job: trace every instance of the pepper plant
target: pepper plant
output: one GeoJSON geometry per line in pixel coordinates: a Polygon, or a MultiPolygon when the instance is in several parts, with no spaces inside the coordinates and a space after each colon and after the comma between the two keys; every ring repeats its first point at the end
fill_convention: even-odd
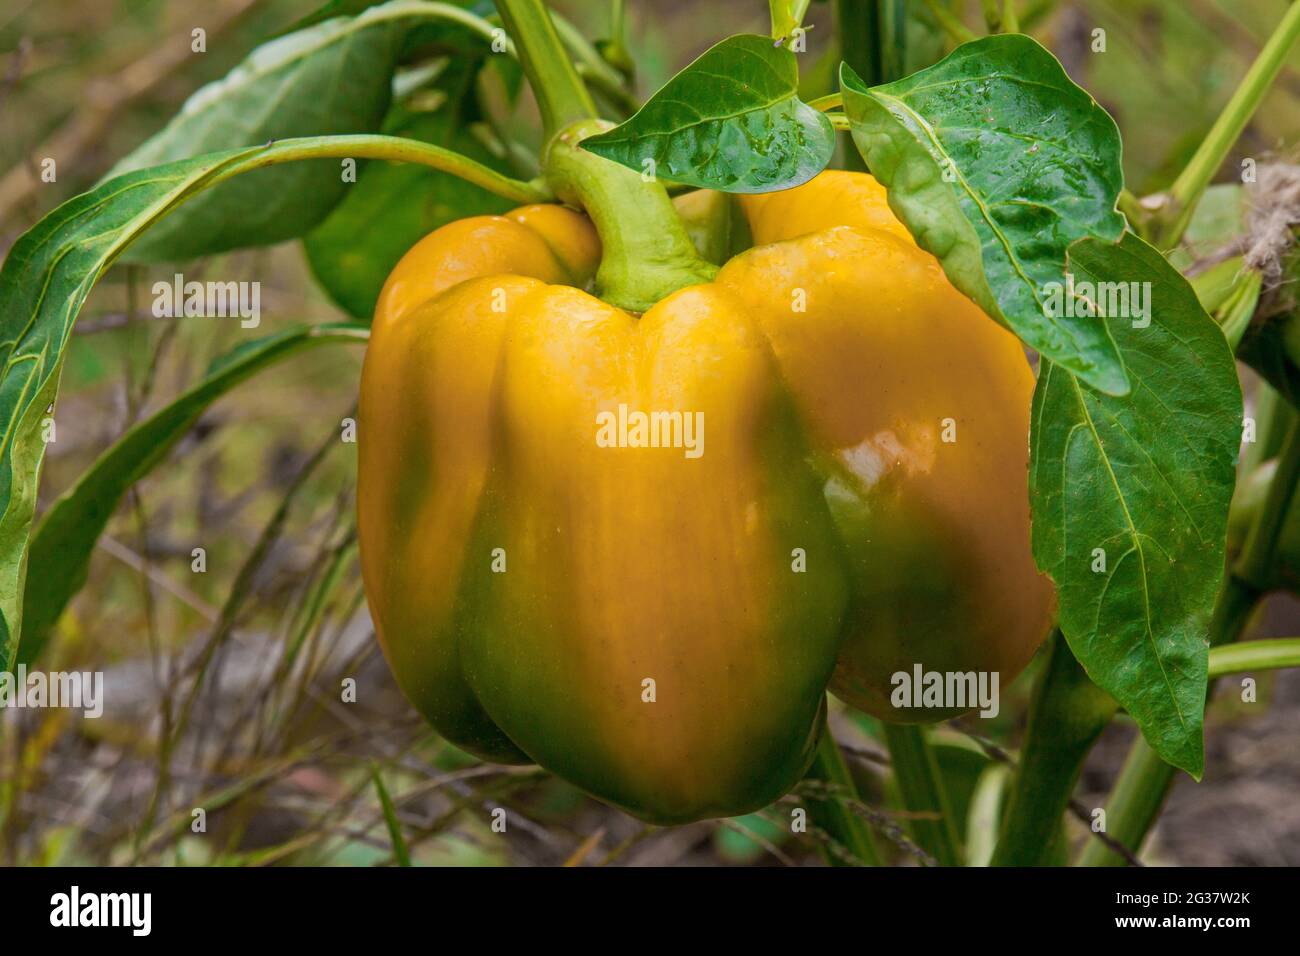
{"type": "MultiPolygon", "coordinates": [[[[1177,774],[1203,775],[1205,701],[1216,678],[1300,665],[1300,640],[1236,642],[1260,600],[1297,570],[1291,505],[1300,471],[1296,312],[1284,293],[1294,216],[1267,250],[1243,245],[1240,215],[1220,238],[1233,253],[1208,264],[1188,256],[1183,238],[1213,230],[1206,193],[1300,35],[1300,3],[1289,7],[1226,107],[1167,191],[1142,197],[1125,189],[1117,123],[1021,25],[1022,3],[985,3],[987,35],[977,36],[952,3],[770,1],[771,34],[721,37],[642,104],[622,1],[611,2],[611,35],[596,43],[538,1],[332,0],[201,92],[91,190],[61,205],[15,242],[0,272],[0,670],[37,666],[86,576],[92,549],[130,487],[162,463],[214,400],[305,348],[369,344],[361,411],[361,544],[368,596],[400,686],[447,739],[493,760],[539,763],[601,798],[658,824],[755,811],[796,787],[834,863],[881,864],[889,837],[933,864],[1041,865],[1065,860],[1064,820],[1086,755],[1120,714],[1141,731],[1105,805],[1105,824],[1074,861],[1097,866],[1136,859],[1177,774]],[[297,240],[321,287],[352,320],[277,330],[235,350],[172,403],[132,428],[39,515],[36,495],[64,357],[78,314],[98,279],[117,264],[176,261],[297,240]],[[555,492],[563,472],[527,435],[568,428],[566,394],[537,370],[555,362],[576,394],[631,354],[658,356],[663,378],[706,405],[722,364],[768,349],[782,371],[745,396],[761,429],[707,432],[717,446],[759,449],[753,472],[721,471],[694,485],[642,457],[641,472],[591,469],[580,491],[555,492]],[[883,390],[888,371],[861,368],[881,344],[851,337],[901,287],[917,362],[889,384],[916,401],[915,427],[986,453],[961,473],[974,491],[948,533],[925,525],[940,509],[891,514],[895,499],[844,490],[826,410],[851,387],[883,390]],[[909,654],[931,642],[956,671],[999,671],[1006,687],[1040,644],[1023,741],[1008,758],[958,795],[926,722],[972,709],[969,702],[917,717],[886,703],[909,654]],[[879,719],[909,837],[865,802],[827,721],[826,691],[879,719]],[[653,498],[710,494],[743,486],[733,526],[768,529],[797,580],[688,528],[653,531],[678,512],[653,498]],[[840,351],[791,372],[811,327],[764,316],[824,275],[861,292],[840,351]],[[570,557],[589,594],[561,603],[557,568],[591,498],[643,495],[607,533],[619,546],[655,553],[625,565],[595,544],[570,557]],[[835,27],[837,93],[801,99],[808,29],[835,27]],[[526,101],[525,81],[540,117],[537,149],[511,140],[500,119],[526,101]],[[602,695],[615,676],[644,695],[582,711],[567,692],[579,677],[602,695]],[[539,296],[539,279],[556,301],[493,326],[496,297],[539,296]],[[602,350],[593,331],[621,321],[659,344],[602,350]],[[849,230],[788,275],[800,236],[828,227],[849,230]],[[503,566],[462,573],[447,550],[480,546],[503,566]],[[582,656],[564,639],[592,617],[587,643],[617,648],[613,657],[582,656]],[[510,403],[532,383],[529,434],[511,434],[510,403]],[[1235,357],[1263,377],[1247,418],[1235,357]],[[708,670],[751,675],[743,688],[691,686],[708,670]],[[651,651],[674,619],[694,641],[651,651]],[[693,333],[702,367],[672,365],[693,333]],[[538,541],[549,542],[546,574],[526,564],[538,541]],[[624,732],[650,712],[661,734],[624,732]],[[708,595],[698,585],[719,560],[723,571],[708,595]],[[462,324],[438,345],[421,330],[462,324]],[[732,312],[691,300],[726,293],[732,312]],[[437,95],[438,111],[412,109],[418,95],[437,95]],[[799,485],[806,460],[825,485],[799,485]],[[644,654],[660,681],[637,681],[644,654]],[[507,338],[479,356],[480,336],[507,338]],[[813,205],[829,218],[801,228],[813,205]]],[[[891,419],[846,467],[877,473],[912,453],[891,419]]],[[[1215,200],[1241,210],[1244,185],[1225,184],[1215,200]]]]}

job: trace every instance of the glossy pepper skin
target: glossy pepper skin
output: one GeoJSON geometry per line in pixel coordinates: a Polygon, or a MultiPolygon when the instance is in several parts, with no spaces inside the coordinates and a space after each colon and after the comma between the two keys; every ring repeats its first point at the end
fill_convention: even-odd
{"type": "Polygon", "coordinates": [[[882,189],[866,174],[827,172],[803,187],[742,202],[756,246],[728,260],[713,282],[681,289],[637,318],[582,291],[599,262],[599,241],[584,216],[555,206],[454,222],[423,239],[397,266],[380,298],[362,378],[359,432],[359,518],[365,586],[381,644],[403,691],[448,740],[492,760],[538,762],[584,789],[646,820],[666,824],[753,811],[786,793],[811,762],[827,686],[849,702],[892,719],[937,719],[948,712],[898,713],[889,705],[890,675],[919,663],[927,670],[999,669],[1004,685],[1023,667],[1051,623],[1052,590],[1030,559],[1026,475],[1031,372],[1019,344],[956,291],[889,212],[882,189]],[[602,447],[598,414],[626,409],[703,415],[702,453],[692,458],[683,447],[602,447]],[[955,423],[956,442],[942,441],[946,418],[955,423]]]}

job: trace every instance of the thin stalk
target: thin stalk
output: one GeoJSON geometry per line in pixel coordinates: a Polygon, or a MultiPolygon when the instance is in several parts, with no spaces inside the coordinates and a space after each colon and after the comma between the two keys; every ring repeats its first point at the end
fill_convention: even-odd
{"type": "Polygon", "coordinates": [[[1262,507],[1248,534],[1233,575],[1258,592],[1264,592],[1271,584],[1271,576],[1286,517],[1295,496],[1296,486],[1300,478],[1300,421],[1292,420],[1279,457],[1277,469],[1271,482],[1262,507]]]}
{"type": "MultiPolygon", "coordinates": [[[[876,86],[897,78],[901,74],[906,54],[906,10],[901,0],[835,0],[835,19],[840,46],[840,57],[870,86],[876,86]]],[[[849,146],[844,152],[845,167],[865,171],[866,165],[856,148],[849,146]]],[[[845,129],[844,125],[836,125],[836,129],[845,129]]]]}
{"type": "Polygon", "coordinates": [[[778,41],[791,36],[800,26],[810,4],[810,0],[769,0],[769,7],[772,38],[778,41]]]}
{"type": "Polygon", "coordinates": [[[1300,638],[1283,638],[1279,639],[1258,640],[1210,649],[1209,675],[1212,679],[1253,670],[1269,670],[1300,667],[1300,638]]]}
{"type": "Polygon", "coordinates": [[[1104,691],[1094,685],[1075,658],[1059,629],[1050,637],[1045,666],[1031,702],[1025,739],[1006,803],[999,840],[991,864],[995,866],[1048,866],[1058,850],[1063,816],[1089,750],[1114,715],[1118,704],[1104,691]]]}
{"type": "Polygon", "coordinates": [[[1004,798],[1007,791],[1011,771],[1005,764],[992,763],[979,776],[972,794],[966,829],[966,865],[974,867],[988,867],[995,849],[1004,798]]]}
{"type": "Polygon", "coordinates": [[[1292,3],[1189,163],[1180,174],[1170,189],[1169,215],[1174,217],[1159,234],[1158,244],[1161,249],[1171,249],[1180,241],[1205,190],[1259,106],[1285,62],[1289,52],[1300,34],[1300,3],[1292,3]]]}
{"type": "Polygon", "coordinates": [[[625,0],[611,0],[610,9],[610,25],[609,38],[603,48],[603,54],[606,60],[629,78],[635,70],[635,64],[626,46],[626,17],[625,0]]]}
{"type": "Polygon", "coordinates": [[[1002,12],[1002,24],[1004,32],[1009,33],[1016,33],[1020,32],[1019,18],[1017,13],[1015,0],[1004,0],[1002,12]]]}
{"type": "Polygon", "coordinates": [[[882,47],[883,83],[899,79],[906,74],[907,38],[907,0],[880,0],[879,25],[880,42],[882,47]]]}
{"type": "MultiPolygon", "coordinates": [[[[844,846],[856,859],[868,865],[879,866],[882,859],[871,832],[864,820],[837,799],[810,799],[809,813],[814,823],[844,846]]],[[[820,736],[813,763],[807,775],[811,779],[822,781],[851,799],[860,800],[857,789],[848,766],[827,721],[820,736]]],[[[826,850],[822,855],[830,866],[850,865],[845,859],[826,850]]]]}
{"type": "Polygon", "coordinates": [[[955,825],[950,802],[924,728],[913,724],[883,723],[895,777],[905,810],[916,816],[909,821],[909,828],[918,845],[929,853],[942,866],[959,866],[962,860],[961,845],[955,825]]]}
{"type": "Polygon", "coordinates": [[[451,150],[430,144],[399,137],[365,134],[322,137],[308,137],[279,140],[224,170],[212,180],[213,184],[250,170],[286,162],[315,158],[350,157],[415,163],[450,173],[505,198],[522,203],[536,203],[554,200],[554,195],[544,183],[517,181],[451,150]]]}
{"type": "Polygon", "coordinates": [[[999,0],[981,0],[981,7],[988,33],[992,35],[1003,31],[1003,13],[999,0]]]}
{"type": "Polygon", "coordinates": [[[966,26],[947,6],[942,0],[925,0],[926,5],[937,22],[951,41],[958,45],[978,39],[977,34],[966,26]]]}
{"type": "Polygon", "coordinates": [[[1255,441],[1249,444],[1242,455],[1241,474],[1247,477],[1265,462],[1279,455],[1287,434],[1296,418],[1295,408],[1275,389],[1262,379],[1256,387],[1254,415],[1256,426],[1255,441]]]}
{"type": "Polygon", "coordinates": [[[874,86],[884,82],[883,54],[879,29],[879,0],[835,0],[835,18],[840,47],[840,58],[862,77],[867,86],[874,86]]]}
{"type": "Polygon", "coordinates": [[[616,105],[630,114],[635,112],[640,105],[626,87],[624,75],[593,46],[576,26],[558,14],[552,14],[552,20],[558,35],[574,59],[579,77],[605,95],[616,105]]]}
{"type": "Polygon", "coordinates": [[[1215,317],[1219,324],[1230,346],[1235,353],[1254,316],[1262,288],[1262,274],[1253,270],[1248,270],[1233,289],[1227,300],[1216,313],[1215,317]]]}
{"type": "Polygon", "coordinates": [[[496,6],[508,33],[516,47],[519,58],[539,106],[546,140],[550,140],[560,129],[578,121],[595,117],[597,113],[595,106],[567,53],[542,0],[496,0],[496,6]]]}

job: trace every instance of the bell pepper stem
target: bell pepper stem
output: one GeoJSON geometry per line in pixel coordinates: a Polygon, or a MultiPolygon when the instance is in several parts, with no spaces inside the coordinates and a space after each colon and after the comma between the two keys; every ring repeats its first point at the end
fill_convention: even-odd
{"type": "Polygon", "coordinates": [[[585,210],[592,220],[602,242],[602,259],[596,275],[596,294],[612,305],[640,314],[671,293],[686,286],[711,281],[718,268],[700,258],[662,183],[582,149],[581,140],[610,127],[604,120],[586,120],[565,128],[549,143],[542,161],[546,178],[559,198],[585,210]]]}
{"type": "MultiPolygon", "coordinates": [[[[838,799],[828,798],[810,800],[809,814],[813,822],[842,845],[854,859],[864,864],[874,866],[880,865],[880,854],[866,822],[838,799]]],[[[813,763],[807,776],[831,786],[851,799],[860,799],[850,770],[827,722],[824,726],[818,742],[813,763]]],[[[849,860],[825,847],[822,854],[829,866],[852,865],[849,860]]]]}
{"type": "Polygon", "coordinates": [[[999,839],[991,863],[995,866],[1049,866],[1060,840],[1062,820],[1088,752],[1117,709],[1116,701],[1091,681],[1070,650],[1060,630],[1055,630],[1049,640],[1045,665],[1031,701],[1025,739],[1006,802],[999,839]]]}
{"type": "Polygon", "coordinates": [[[597,113],[594,103],[569,57],[547,10],[542,0],[496,0],[496,6],[508,33],[516,48],[522,66],[538,104],[542,119],[544,134],[547,140],[562,128],[576,121],[595,117],[597,113]]]}
{"type": "Polygon", "coordinates": [[[909,822],[909,829],[917,844],[928,853],[942,866],[959,866],[962,858],[961,844],[954,823],[952,811],[938,766],[924,728],[913,724],[883,723],[885,734],[890,753],[890,760],[905,809],[914,816],[909,822]]]}

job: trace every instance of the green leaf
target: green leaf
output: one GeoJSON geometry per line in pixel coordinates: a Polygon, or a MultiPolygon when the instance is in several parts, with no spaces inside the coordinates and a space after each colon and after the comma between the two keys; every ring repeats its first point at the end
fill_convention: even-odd
{"type": "Polygon", "coordinates": [[[1060,625],[1075,656],[1093,681],[1114,696],[1138,722],[1147,741],[1165,760],[1199,777],[1203,766],[1202,724],[1206,685],[1207,625],[1223,574],[1228,504],[1233,492],[1243,405],[1233,358],[1220,330],[1204,311],[1187,281],[1154,249],[1129,233],[1117,244],[1085,239],[1070,248],[1068,264],[1079,302],[1103,298],[1095,283],[1149,283],[1149,326],[1141,317],[1108,321],[1134,385],[1128,397],[1109,396],[1075,378],[1059,364],[1042,361],[1032,414],[1030,481],[1035,559],[1058,585],[1060,625]]]}
{"type": "MultiPolygon", "coordinates": [[[[356,318],[370,320],[383,283],[403,254],[422,237],[449,221],[474,215],[499,213],[509,210],[513,204],[453,175],[417,165],[371,162],[326,220],[304,238],[304,247],[312,272],[334,301],[356,318]]],[[[450,148],[486,165],[506,172],[506,166],[465,128],[454,110],[401,116],[386,132],[450,148]]]]}
{"type": "Polygon", "coordinates": [[[834,132],[826,116],[797,99],[798,66],[795,54],[766,37],[738,34],[715,45],[670,80],[629,121],[582,142],[584,149],[641,172],[652,160],[654,174],[662,179],[726,192],[755,193],[786,189],[806,182],[827,166],[835,146],[834,132]]]}
{"type": "Polygon", "coordinates": [[[1084,91],[1075,85],[1052,55],[1031,38],[1010,33],[966,43],[937,64],[901,80],[869,89],[847,65],[841,67],[841,87],[854,141],[874,175],[888,188],[890,206],[924,248],[936,256],[954,285],[1033,348],[1107,394],[1124,395],[1130,386],[1117,348],[1103,323],[1045,314],[1042,286],[1061,278],[1070,244],[1085,237],[1118,241],[1125,221],[1114,207],[1123,184],[1120,137],[1112,118],[1084,91]]]}
{"type": "Polygon", "coordinates": [[[175,208],[205,188],[266,166],[307,159],[347,156],[407,160],[457,172],[470,182],[493,189],[522,202],[540,202],[545,193],[440,147],[392,137],[361,135],[300,139],[211,155],[121,175],[59,206],[15,242],[0,272],[0,670],[6,669],[16,653],[22,617],[27,538],[33,518],[39,474],[44,455],[42,419],[52,411],[66,346],[79,310],[98,279],[135,239],[175,208]]]}
{"type": "MultiPolygon", "coordinates": [[[[391,84],[402,40],[414,17],[427,16],[426,4],[397,0],[367,10],[355,17],[329,20],[265,43],[225,77],[198,90],[163,129],[122,160],[105,177],[216,151],[260,144],[291,137],[373,132],[379,128],[391,101],[391,84]]],[[[314,161],[265,170],[228,182],[188,205],[133,246],[126,258],[131,261],[177,261],[248,246],[269,244],[300,236],[321,221],[343,196],[346,188],[339,159],[314,161]]]]}
{"type": "Polygon", "coordinates": [[[129,242],[175,205],[260,148],[212,156],[128,174],[110,181],[59,206],[15,242],[0,272],[0,670],[8,670],[17,649],[26,563],[26,544],[34,513],[39,473],[45,450],[40,423],[54,404],[64,352],[76,317],[93,285],[129,242]]]}
{"type": "Polygon", "coordinates": [[[30,664],[42,650],[51,630],[69,601],[84,584],[94,546],[127,489],[157,466],[214,401],[257,372],[310,347],[339,342],[363,344],[369,339],[366,327],[356,324],[332,324],[291,329],[246,343],[215,362],[203,379],[160,411],[131,428],[82,475],[76,485],[49,507],[31,540],[24,605],[27,610],[18,662],[30,664]]]}

